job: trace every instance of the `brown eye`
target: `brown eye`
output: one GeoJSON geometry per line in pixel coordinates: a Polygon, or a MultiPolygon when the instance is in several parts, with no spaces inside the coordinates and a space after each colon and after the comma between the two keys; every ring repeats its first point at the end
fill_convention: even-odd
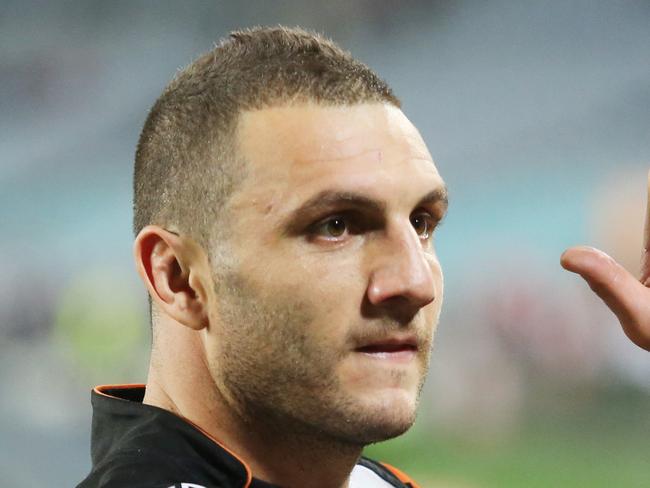
{"type": "Polygon", "coordinates": [[[310,238],[323,241],[342,242],[347,239],[350,235],[355,233],[355,228],[350,217],[338,215],[334,215],[321,220],[317,223],[312,225],[307,231],[310,238]]]}
{"type": "Polygon", "coordinates": [[[332,218],[325,223],[325,233],[330,237],[338,237],[342,236],[345,232],[347,228],[346,222],[341,218],[332,218]]]}
{"type": "Polygon", "coordinates": [[[420,238],[425,239],[429,237],[433,227],[430,217],[427,214],[421,213],[412,216],[410,220],[413,227],[420,238]]]}

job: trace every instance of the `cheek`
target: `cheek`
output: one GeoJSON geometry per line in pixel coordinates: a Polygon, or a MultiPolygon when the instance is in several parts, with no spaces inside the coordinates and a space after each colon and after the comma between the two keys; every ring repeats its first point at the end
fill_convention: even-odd
{"type": "Polygon", "coordinates": [[[354,255],[336,251],[331,252],[307,253],[299,249],[293,251],[293,256],[290,262],[280,269],[274,269],[268,276],[275,276],[265,287],[274,289],[286,296],[288,300],[300,301],[308,305],[316,312],[317,319],[344,315],[348,316],[348,320],[355,318],[349,315],[359,311],[364,298],[367,284],[364,280],[358,257],[354,255]]]}
{"type": "Polygon", "coordinates": [[[435,300],[432,305],[434,309],[433,317],[434,323],[434,327],[436,327],[439,319],[444,300],[444,277],[441,270],[438,266],[438,273],[434,275],[434,281],[436,285],[436,296],[435,300]]]}
{"type": "Polygon", "coordinates": [[[226,299],[235,306],[224,305],[230,312],[227,321],[232,323],[245,322],[230,332],[241,345],[253,342],[252,337],[258,338],[263,346],[258,345],[257,354],[269,357],[276,353],[283,354],[282,349],[290,348],[294,360],[305,355],[338,355],[347,342],[351,330],[359,321],[366,287],[359,266],[357,254],[341,252],[315,252],[294,241],[285,248],[272,247],[263,259],[247,260],[247,265],[240,267],[237,273],[223,278],[225,282],[233,284],[228,293],[233,299],[226,299]]]}
{"type": "Polygon", "coordinates": [[[430,254],[426,254],[426,258],[431,268],[435,289],[436,301],[442,302],[444,291],[444,277],[441,265],[436,256],[434,252],[430,254]]]}
{"type": "Polygon", "coordinates": [[[434,301],[428,305],[422,310],[427,327],[431,330],[432,335],[437,327],[444,299],[444,276],[440,264],[435,256],[436,255],[429,255],[428,260],[431,267],[434,285],[435,295],[434,301]]]}

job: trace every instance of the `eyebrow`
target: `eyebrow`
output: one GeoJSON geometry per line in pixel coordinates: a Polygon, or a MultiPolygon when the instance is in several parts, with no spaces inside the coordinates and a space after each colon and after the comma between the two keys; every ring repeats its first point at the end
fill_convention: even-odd
{"type": "MultiPolygon", "coordinates": [[[[385,203],[355,192],[331,190],[324,190],[315,195],[291,212],[284,221],[289,223],[286,230],[290,233],[299,231],[304,219],[336,206],[344,204],[349,206],[372,211],[376,213],[384,213],[386,209],[385,203]]],[[[446,212],[448,205],[448,193],[446,185],[442,185],[429,192],[419,200],[415,208],[425,205],[443,204],[442,213],[446,212]]]]}
{"type": "Polygon", "coordinates": [[[423,205],[431,205],[439,203],[443,206],[443,211],[446,211],[448,207],[448,191],[447,186],[443,184],[443,185],[433,190],[424,196],[418,203],[416,207],[423,205]]]}

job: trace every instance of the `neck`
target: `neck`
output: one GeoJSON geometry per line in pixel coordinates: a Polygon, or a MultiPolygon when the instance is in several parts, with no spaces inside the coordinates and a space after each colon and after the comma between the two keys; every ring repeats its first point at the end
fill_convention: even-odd
{"type": "Polygon", "coordinates": [[[285,419],[271,419],[263,413],[243,416],[219,389],[209,372],[199,332],[180,325],[161,321],[157,326],[155,345],[151,360],[144,403],[165,409],[190,421],[244,460],[250,468],[254,477],[283,487],[294,488],[308,486],[316,488],[347,488],[349,475],[361,454],[362,446],[347,444],[326,436],[316,430],[285,419]]]}
{"type": "Polygon", "coordinates": [[[294,488],[307,486],[317,488],[342,488],[348,486],[348,478],[362,451],[362,447],[349,445],[333,440],[325,439],[322,433],[297,428],[288,422],[277,423],[273,426],[269,422],[251,421],[232,424],[230,441],[234,447],[248,462],[255,477],[283,487],[294,488]]]}

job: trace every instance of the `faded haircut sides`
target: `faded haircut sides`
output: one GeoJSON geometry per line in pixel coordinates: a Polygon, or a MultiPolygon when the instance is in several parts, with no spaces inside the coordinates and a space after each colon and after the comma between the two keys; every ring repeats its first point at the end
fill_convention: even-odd
{"type": "Polygon", "coordinates": [[[238,117],[241,112],[294,103],[309,102],[327,105],[350,105],[362,103],[388,103],[399,107],[400,103],[386,83],[369,68],[328,39],[303,29],[278,26],[237,31],[177,74],[151,108],[142,130],[136,152],[134,170],[134,214],[133,229],[136,236],[145,225],[156,224],[188,235],[205,247],[217,237],[223,206],[243,177],[245,164],[236,153],[235,140],[238,117]]]}

